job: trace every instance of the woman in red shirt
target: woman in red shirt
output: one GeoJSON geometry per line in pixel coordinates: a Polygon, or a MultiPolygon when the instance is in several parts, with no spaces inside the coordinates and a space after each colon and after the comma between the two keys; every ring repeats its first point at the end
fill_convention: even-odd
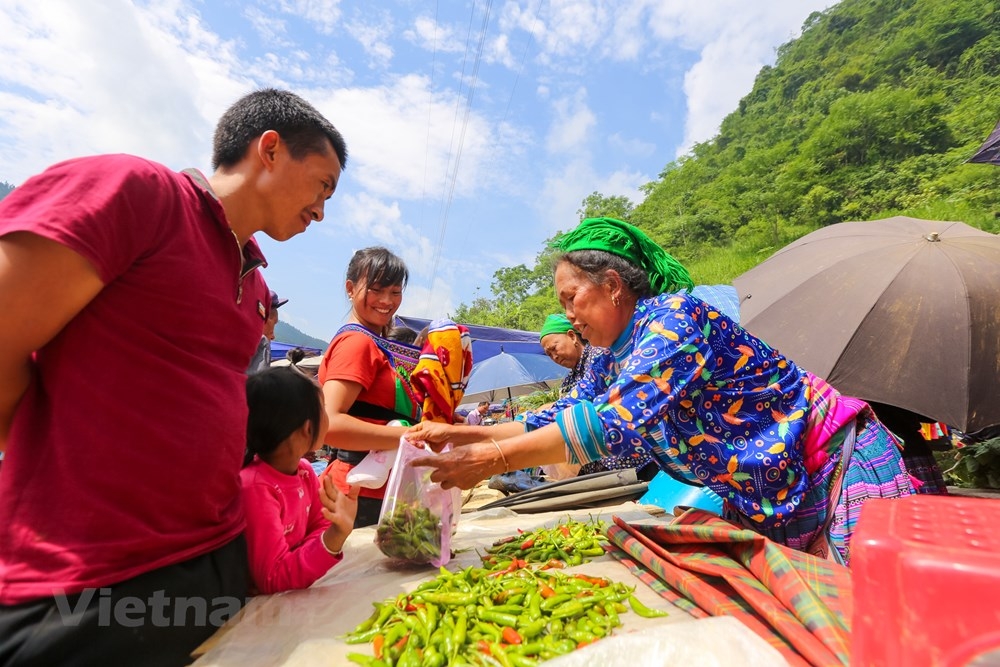
{"type": "MultiPolygon", "coordinates": [[[[357,251],[349,262],[346,278],[346,293],[352,305],[348,321],[336,334],[325,353],[318,374],[330,423],[325,443],[337,449],[337,456],[327,470],[339,490],[345,494],[350,490],[345,477],[370,451],[395,449],[407,426],[387,426],[388,422],[396,420],[413,424],[417,421],[418,405],[412,395],[408,378],[419,356],[420,349],[384,338],[400,305],[409,272],[401,259],[383,247],[371,247],[357,251]]],[[[377,523],[385,491],[384,486],[377,489],[363,488],[360,493],[355,528],[377,523]]]]}

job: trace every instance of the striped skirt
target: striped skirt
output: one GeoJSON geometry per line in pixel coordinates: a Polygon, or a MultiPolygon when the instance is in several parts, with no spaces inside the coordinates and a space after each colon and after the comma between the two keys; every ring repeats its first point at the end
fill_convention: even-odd
{"type": "Polygon", "coordinates": [[[869,409],[858,415],[855,437],[851,448],[849,428],[842,429],[832,437],[830,459],[812,476],[810,488],[804,496],[793,521],[784,526],[758,531],[776,542],[823,557],[828,557],[848,565],[850,561],[850,542],[863,505],[869,498],[894,498],[912,495],[914,491],[894,438],[874,417],[869,409]],[[843,461],[845,450],[849,456],[847,461],[843,461]],[[829,516],[831,505],[834,515],[829,516]]]}

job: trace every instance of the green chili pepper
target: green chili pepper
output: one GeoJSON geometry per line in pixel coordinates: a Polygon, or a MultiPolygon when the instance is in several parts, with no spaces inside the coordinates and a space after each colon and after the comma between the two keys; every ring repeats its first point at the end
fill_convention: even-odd
{"type": "Polygon", "coordinates": [[[349,644],[357,644],[368,643],[373,639],[375,635],[379,634],[380,630],[379,628],[371,628],[365,632],[348,635],[345,639],[345,642],[349,644]]]}
{"type": "Polygon", "coordinates": [[[615,609],[615,605],[611,603],[607,603],[603,605],[603,609],[608,619],[609,623],[612,627],[616,627],[620,624],[620,620],[617,613],[615,609]]]}
{"type": "Polygon", "coordinates": [[[512,604],[505,604],[503,605],[496,605],[490,608],[491,611],[509,613],[516,615],[520,614],[524,611],[524,607],[520,605],[512,604]]]}
{"type": "Polygon", "coordinates": [[[571,617],[584,613],[585,610],[583,604],[578,600],[571,600],[552,609],[552,617],[557,619],[571,617]]]}
{"type": "Polygon", "coordinates": [[[421,658],[411,641],[400,656],[396,664],[396,667],[421,667],[421,658]]]}
{"type": "MultiPolygon", "coordinates": [[[[456,651],[464,645],[466,639],[467,625],[467,615],[464,608],[459,608],[456,613],[457,617],[455,624],[454,643],[456,647],[456,651]]],[[[454,653],[449,657],[454,658],[454,653]]]]}
{"type": "Polygon", "coordinates": [[[572,596],[568,594],[559,594],[546,599],[540,603],[541,610],[548,611],[565,602],[570,600],[572,596]]]}
{"type": "Polygon", "coordinates": [[[541,634],[547,624],[546,619],[538,619],[525,624],[519,624],[517,628],[523,639],[531,639],[541,634]]]}
{"type": "Polygon", "coordinates": [[[663,617],[669,615],[666,611],[648,608],[639,601],[634,595],[629,595],[628,601],[633,611],[640,616],[647,618],[663,617]]]}
{"type": "Polygon", "coordinates": [[[511,613],[507,613],[491,610],[493,609],[484,609],[478,611],[478,617],[483,620],[514,628],[517,624],[517,616],[511,613]]]}
{"type": "Polygon", "coordinates": [[[476,602],[477,596],[472,593],[450,592],[433,592],[421,594],[419,597],[423,601],[434,604],[454,606],[471,604],[476,602]]]}

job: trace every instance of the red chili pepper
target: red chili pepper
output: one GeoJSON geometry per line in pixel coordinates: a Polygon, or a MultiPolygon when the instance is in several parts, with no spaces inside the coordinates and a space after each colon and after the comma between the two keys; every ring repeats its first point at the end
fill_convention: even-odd
{"type": "Polygon", "coordinates": [[[384,635],[379,634],[374,637],[373,642],[373,646],[374,654],[377,659],[381,659],[384,646],[384,635]]]}
{"type": "Polygon", "coordinates": [[[565,537],[570,537],[570,531],[568,527],[564,525],[562,525],[561,527],[560,525],[560,530],[565,537]]]}
{"type": "Polygon", "coordinates": [[[487,655],[491,654],[489,642],[485,640],[479,640],[477,644],[479,651],[487,655]]]}
{"type": "Polygon", "coordinates": [[[528,538],[521,543],[520,548],[521,550],[525,550],[529,549],[534,546],[535,542],[534,538],[528,538]]]}
{"type": "Polygon", "coordinates": [[[598,577],[594,577],[583,574],[575,574],[574,577],[581,580],[598,587],[601,588],[605,587],[609,585],[609,581],[605,579],[598,577]]]}
{"type": "Polygon", "coordinates": [[[502,632],[502,636],[503,640],[510,644],[522,644],[522,638],[514,628],[510,627],[504,627],[502,632]]]}
{"type": "Polygon", "coordinates": [[[555,596],[556,592],[552,588],[545,584],[540,584],[539,589],[540,594],[545,598],[549,598],[555,596]]]}
{"type": "Polygon", "coordinates": [[[578,649],[593,643],[598,640],[595,637],[594,639],[586,640],[578,642],[576,648],[578,649]]]}
{"type": "Polygon", "coordinates": [[[408,641],[410,635],[411,634],[407,633],[394,644],[393,647],[396,651],[401,651],[406,645],[408,641]]]}

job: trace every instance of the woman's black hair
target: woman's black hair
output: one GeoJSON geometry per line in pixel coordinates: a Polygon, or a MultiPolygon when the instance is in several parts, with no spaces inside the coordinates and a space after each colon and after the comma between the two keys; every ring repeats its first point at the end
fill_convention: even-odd
{"type": "Polygon", "coordinates": [[[562,262],[566,262],[582,271],[590,281],[597,285],[605,284],[607,280],[606,271],[610,269],[617,272],[626,286],[640,298],[652,296],[648,275],[645,271],[623,258],[605,251],[588,249],[572,251],[564,254],[555,259],[554,267],[562,262]]]}
{"type": "Polygon", "coordinates": [[[321,396],[319,387],[312,380],[288,367],[275,367],[249,376],[246,385],[248,411],[247,426],[247,445],[243,466],[249,465],[255,455],[266,457],[306,422],[310,422],[314,434],[318,431],[320,424],[321,396]]]}
{"type": "Polygon", "coordinates": [[[384,247],[376,246],[362,249],[355,252],[348,265],[346,279],[356,283],[363,280],[367,288],[375,286],[380,287],[400,286],[405,288],[408,278],[408,270],[403,260],[384,247]]]}

